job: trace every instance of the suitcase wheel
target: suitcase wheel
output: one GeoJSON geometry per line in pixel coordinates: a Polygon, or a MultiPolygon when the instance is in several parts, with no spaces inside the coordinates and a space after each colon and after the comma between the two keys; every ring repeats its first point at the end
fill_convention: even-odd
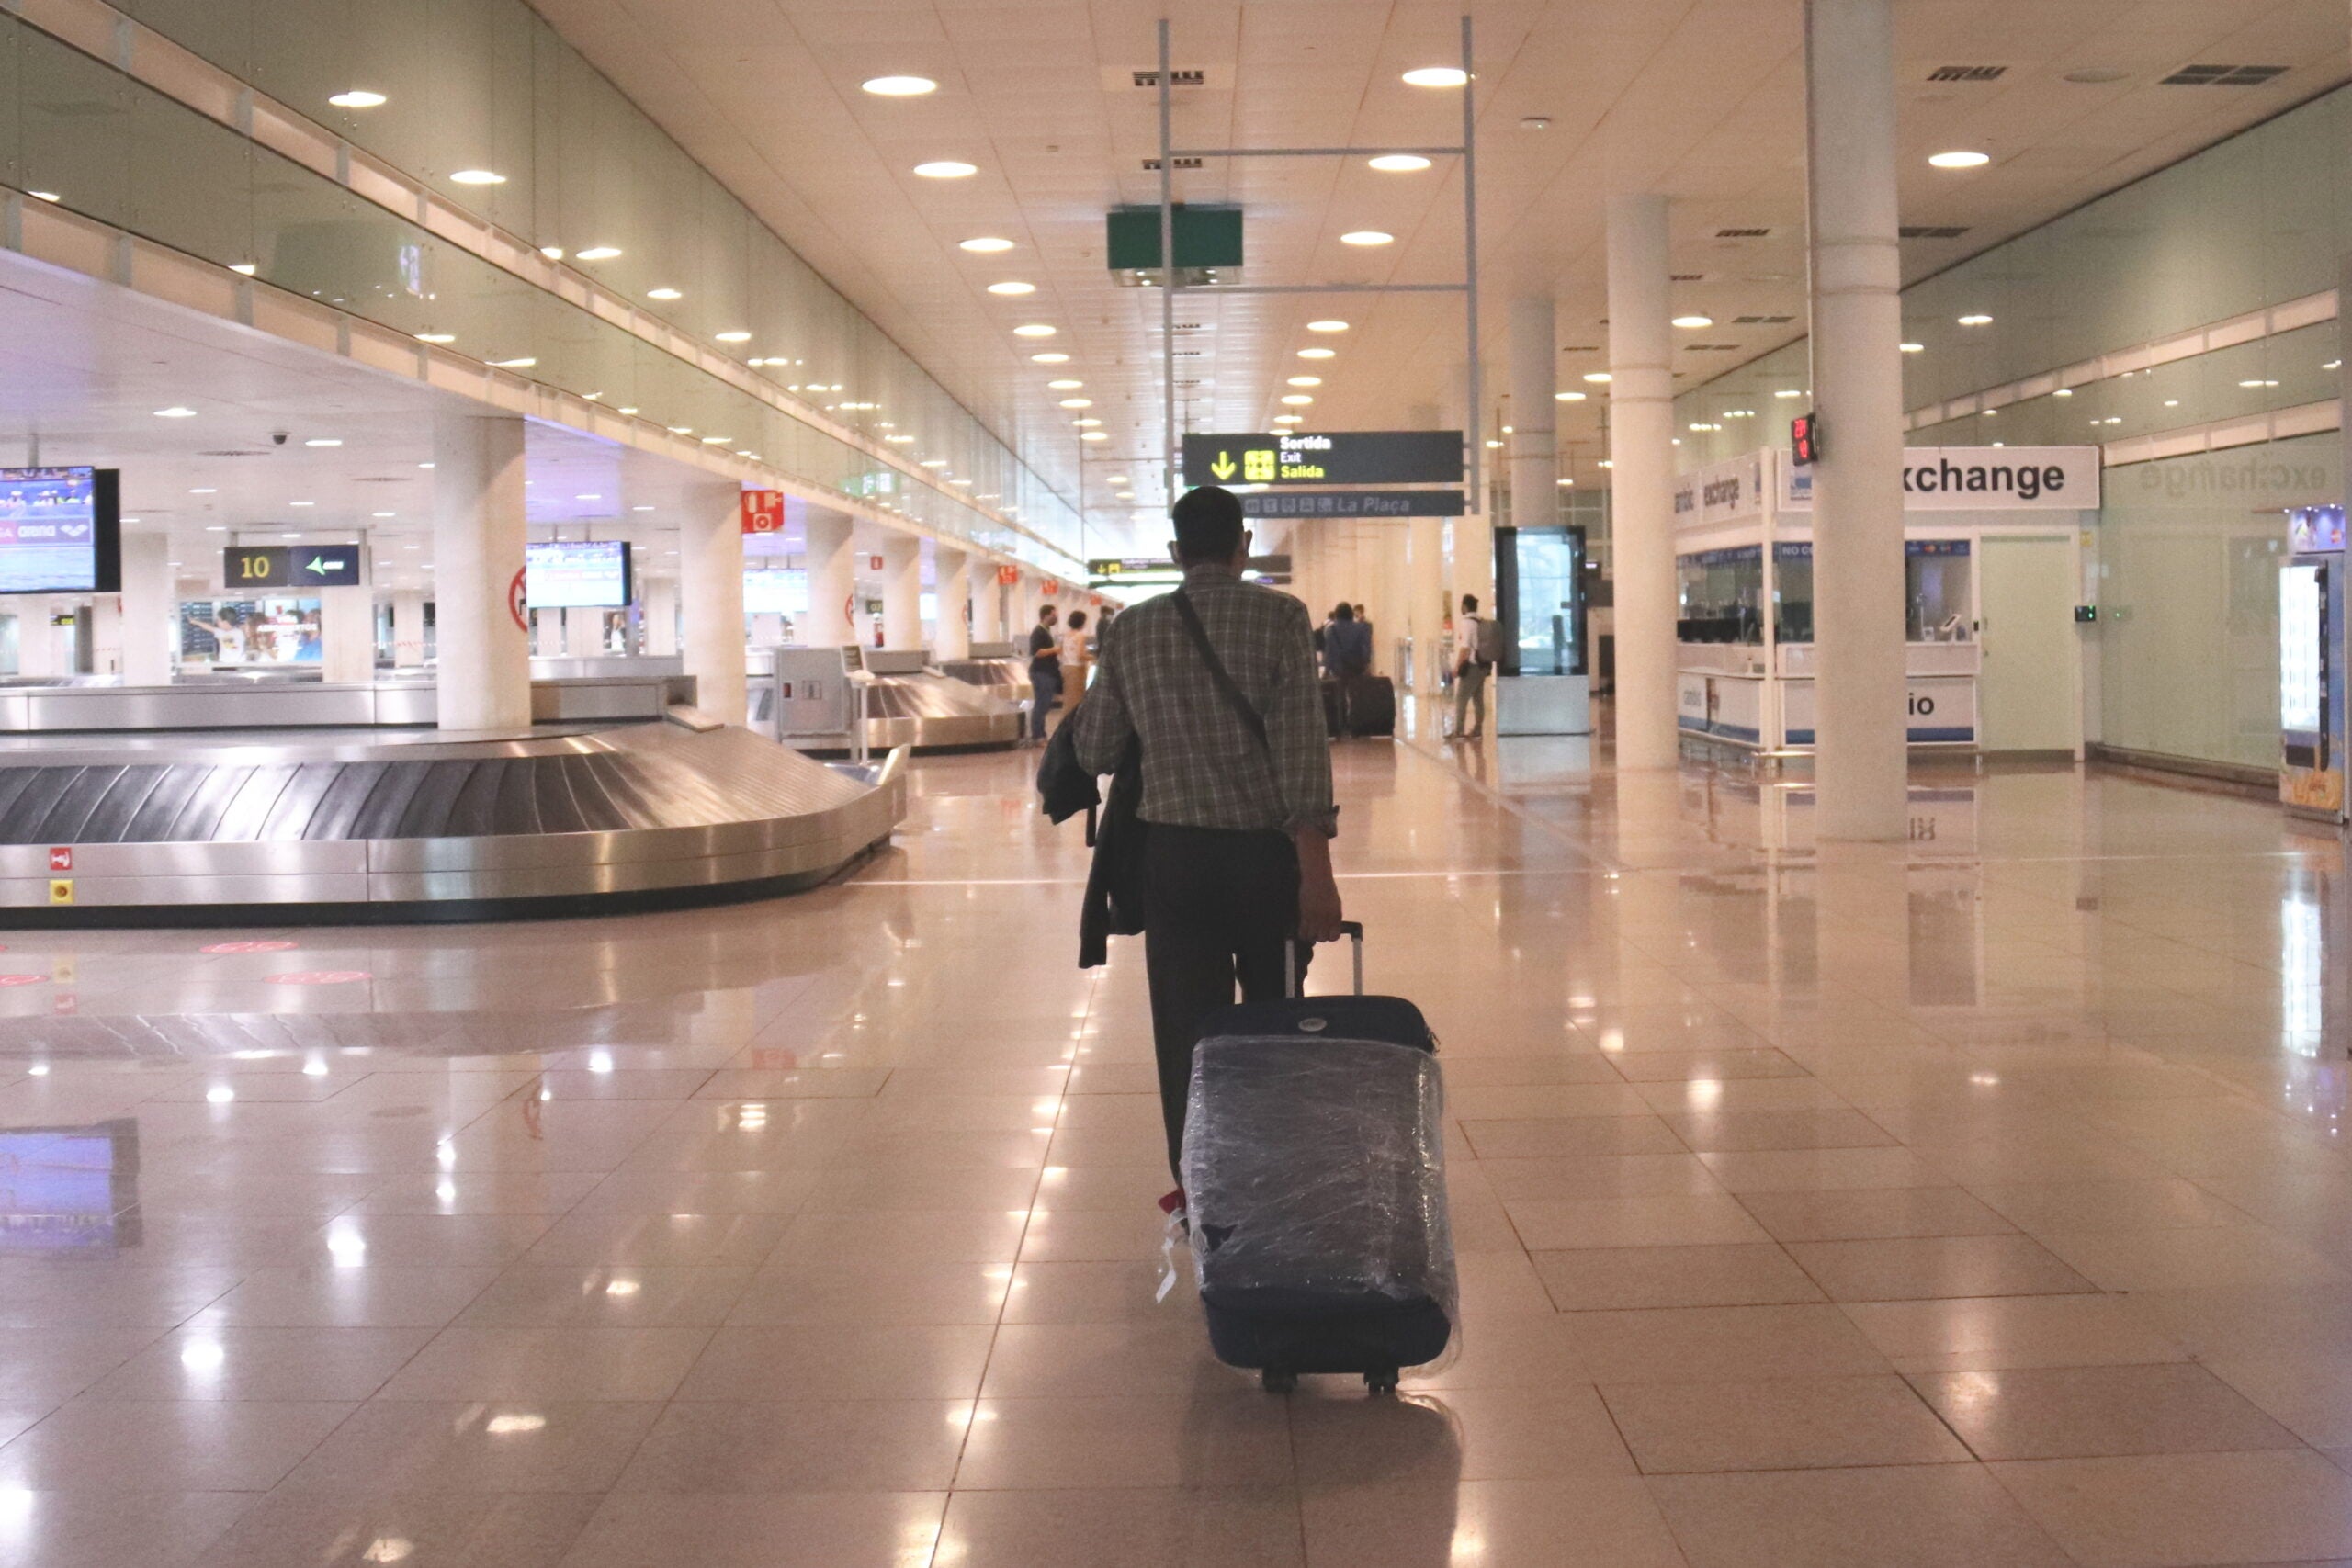
{"type": "Polygon", "coordinates": [[[1394,1394],[1398,1388],[1399,1373],[1396,1368],[1380,1368],[1365,1371],[1363,1375],[1368,1391],[1374,1395],[1394,1394]]]}
{"type": "Polygon", "coordinates": [[[1283,1394],[1295,1392],[1297,1386],[1297,1373],[1287,1370],[1268,1367],[1261,1371],[1261,1386],[1265,1393],[1283,1394]]]}

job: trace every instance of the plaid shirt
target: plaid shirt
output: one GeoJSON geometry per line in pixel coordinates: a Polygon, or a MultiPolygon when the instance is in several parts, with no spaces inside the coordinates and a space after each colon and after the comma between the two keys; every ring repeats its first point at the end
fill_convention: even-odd
{"type": "Polygon", "coordinates": [[[1141,735],[1144,790],[1139,814],[1148,822],[1215,829],[1337,831],[1329,753],[1307,611],[1298,600],[1209,566],[1187,571],[1184,589],[1235,683],[1265,720],[1272,760],[1220,694],[1176,611],[1172,595],[1148,600],[1114,616],[1101,640],[1096,682],[1076,716],[1075,745],[1080,763],[1099,775],[1113,773],[1129,735],[1141,735]]]}

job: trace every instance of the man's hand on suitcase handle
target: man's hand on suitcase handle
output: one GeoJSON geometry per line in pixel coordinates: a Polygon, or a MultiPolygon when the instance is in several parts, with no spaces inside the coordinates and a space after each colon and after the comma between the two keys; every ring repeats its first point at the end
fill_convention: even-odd
{"type": "Polygon", "coordinates": [[[1305,831],[1295,835],[1300,864],[1298,937],[1310,942],[1318,943],[1340,940],[1344,916],[1330,862],[1329,839],[1317,832],[1305,831]]]}

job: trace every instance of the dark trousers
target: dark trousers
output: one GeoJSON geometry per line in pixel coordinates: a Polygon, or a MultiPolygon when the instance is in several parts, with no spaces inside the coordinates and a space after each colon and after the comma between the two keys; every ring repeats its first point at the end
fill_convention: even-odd
{"type": "Polygon", "coordinates": [[[1057,706],[1062,694],[1062,676],[1058,664],[1049,670],[1033,665],[1030,676],[1033,691],[1033,702],[1029,720],[1029,738],[1042,740],[1047,734],[1047,715],[1057,706]]]}
{"type": "Polygon", "coordinates": [[[1297,924],[1300,874],[1295,848],[1287,834],[1277,831],[1236,831],[1152,824],[1147,829],[1145,931],[1156,1054],[1170,1168],[1182,1183],[1181,1155],[1193,1052],[1205,1016],[1233,1002],[1238,981],[1243,1000],[1272,1000],[1283,996],[1285,944],[1295,947],[1301,980],[1312,948],[1292,942],[1297,924]]]}

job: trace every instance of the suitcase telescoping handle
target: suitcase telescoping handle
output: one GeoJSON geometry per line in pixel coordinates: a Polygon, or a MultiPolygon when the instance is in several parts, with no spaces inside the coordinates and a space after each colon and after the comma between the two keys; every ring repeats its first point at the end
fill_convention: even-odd
{"type": "MultiPolygon", "coordinates": [[[[1364,991],[1363,950],[1364,929],[1360,921],[1342,921],[1340,927],[1340,933],[1352,942],[1353,993],[1361,997],[1364,991]]],[[[1285,976],[1285,996],[1294,998],[1300,995],[1300,980],[1297,969],[1297,942],[1284,942],[1285,976]]]]}

